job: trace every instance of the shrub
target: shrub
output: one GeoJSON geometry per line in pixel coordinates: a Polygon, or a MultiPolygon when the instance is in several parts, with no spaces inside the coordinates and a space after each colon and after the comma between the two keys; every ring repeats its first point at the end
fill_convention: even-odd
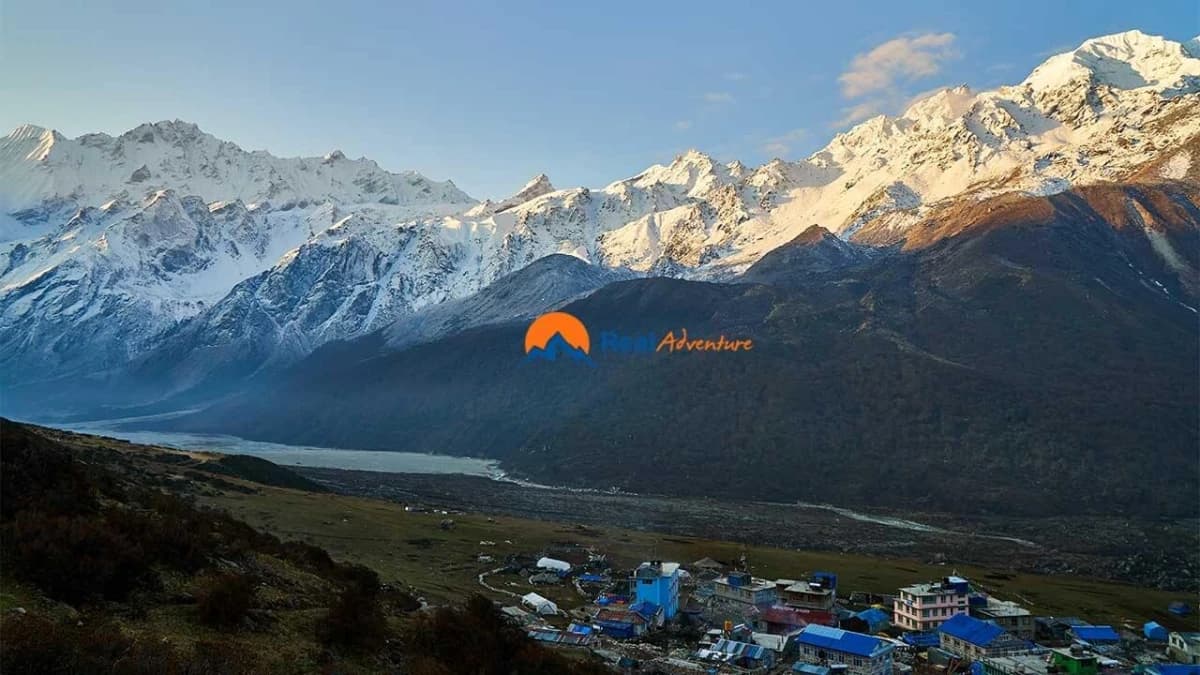
{"type": "Polygon", "coordinates": [[[32,615],[9,615],[0,624],[0,632],[3,636],[0,652],[0,670],[7,675],[85,675],[112,672],[112,664],[129,649],[131,641],[112,625],[103,623],[93,625],[91,619],[83,627],[70,623],[60,623],[32,615]]]}
{"type": "Polygon", "coordinates": [[[197,607],[200,621],[206,625],[218,627],[229,627],[237,625],[247,615],[254,604],[256,592],[255,581],[246,575],[234,573],[227,573],[203,578],[196,593],[197,607]]]}
{"type": "Polygon", "coordinates": [[[132,643],[126,652],[113,662],[109,671],[114,675],[181,675],[184,671],[184,664],[179,655],[170,644],[158,639],[148,637],[132,643]]]}
{"type": "Polygon", "coordinates": [[[82,625],[72,622],[57,622],[33,615],[8,615],[0,624],[0,671],[7,675],[239,675],[260,672],[260,665],[252,654],[236,644],[205,642],[197,642],[189,653],[181,653],[154,634],[148,634],[136,640],[125,635],[113,624],[89,616],[82,625]]]}
{"type": "Polygon", "coordinates": [[[238,675],[261,672],[260,665],[252,653],[239,645],[227,642],[214,642],[202,641],[195,644],[190,656],[187,660],[183,675],[238,675]]]}
{"type": "Polygon", "coordinates": [[[148,583],[155,578],[141,546],[129,537],[108,518],[93,516],[59,516],[33,511],[19,513],[6,533],[9,562],[13,574],[35,584],[53,598],[75,604],[97,598],[121,600],[132,590],[148,583]]]}
{"type": "Polygon", "coordinates": [[[404,647],[412,673],[423,675],[441,675],[445,673],[473,673],[479,675],[499,675],[513,673],[524,675],[548,675],[562,673],[587,675],[611,672],[600,665],[583,661],[570,660],[530,640],[523,631],[505,620],[488,598],[474,594],[462,608],[442,608],[416,618],[405,636],[404,647]]]}
{"type": "Polygon", "coordinates": [[[372,569],[358,564],[349,563],[339,565],[335,575],[340,577],[349,587],[364,595],[377,596],[382,586],[378,574],[372,569]]]}
{"type": "Polygon", "coordinates": [[[0,436],[3,440],[0,456],[0,517],[6,520],[23,510],[37,510],[57,514],[95,512],[98,506],[95,493],[107,483],[91,475],[74,460],[70,453],[25,427],[0,420],[0,436]]]}
{"type": "Polygon", "coordinates": [[[324,645],[369,650],[381,648],[388,635],[388,627],[376,587],[373,591],[358,584],[350,584],[342,591],[327,613],[317,624],[317,637],[324,645]]]}

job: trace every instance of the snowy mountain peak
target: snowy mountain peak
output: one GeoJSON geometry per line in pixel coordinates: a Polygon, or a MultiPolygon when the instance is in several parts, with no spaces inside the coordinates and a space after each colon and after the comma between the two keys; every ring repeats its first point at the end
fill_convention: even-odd
{"type": "Polygon", "coordinates": [[[966,113],[972,104],[975,96],[974,92],[965,84],[952,87],[947,87],[940,89],[929,95],[918,99],[911,103],[902,116],[907,119],[918,120],[950,120],[960,118],[966,113]]]}
{"type": "Polygon", "coordinates": [[[677,163],[711,163],[712,159],[709,155],[695,148],[690,148],[676,157],[674,161],[677,163]]]}
{"type": "Polygon", "coordinates": [[[655,165],[627,181],[619,181],[609,186],[606,190],[626,190],[630,188],[642,189],[658,185],[681,189],[691,195],[696,196],[707,192],[717,185],[729,182],[732,177],[729,168],[714,161],[712,157],[696,149],[690,149],[674,158],[670,165],[655,165]]]}
{"type": "Polygon", "coordinates": [[[1024,83],[1038,91],[1063,87],[1081,79],[1123,90],[1149,89],[1171,97],[1200,90],[1200,60],[1183,44],[1158,36],[1149,35],[1137,30],[1088,39],[1074,50],[1054,56],[1036,68],[1024,83]]]}
{"type": "Polygon", "coordinates": [[[48,133],[58,133],[43,127],[36,125],[27,123],[18,126],[11,131],[4,139],[13,142],[24,141],[34,139],[39,139],[48,133]]]}
{"type": "MultiPolygon", "coordinates": [[[[384,256],[366,263],[367,256],[397,246],[398,222],[457,212],[474,202],[450,182],[433,181],[414,172],[390,173],[368,159],[349,160],[336,151],[324,157],[278,158],[264,151],[248,151],[204,132],[194,123],[172,120],[141,124],[117,136],[97,132],[71,139],[36,125],[23,125],[0,139],[0,332],[18,342],[0,340],[0,353],[6,361],[20,351],[30,373],[60,372],[122,362],[153,345],[162,334],[217,304],[239,284],[298,260],[294,288],[318,296],[317,277],[304,275],[303,265],[346,255],[345,269],[354,269],[363,284],[375,280],[384,256]]],[[[284,338],[299,346],[354,331],[356,326],[322,325],[325,315],[300,328],[284,327],[284,338]]],[[[348,274],[325,279],[331,293],[358,293],[348,274]]],[[[264,295],[271,312],[297,311],[285,298],[264,295]]],[[[267,289],[263,292],[283,294],[293,289],[267,289]]],[[[314,313],[330,309],[317,303],[314,313]]]]}
{"type": "Polygon", "coordinates": [[[414,207],[413,216],[428,212],[423,205],[470,204],[474,201],[450,182],[433,181],[414,172],[390,173],[368,159],[348,160],[337,150],[322,158],[280,158],[263,151],[250,152],[202,131],[196,124],[178,120],[142,124],[116,137],[97,132],[73,139],[27,124],[0,140],[0,212],[31,211],[55,202],[70,202],[76,205],[98,205],[125,194],[137,198],[166,187],[210,201],[241,199],[247,203],[271,202],[280,208],[329,201],[346,204],[373,203],[414,207]]]}
{"type": "Polygon", "coordinates": [[[486,200],[463,212],[464,217],[473,218],[482,218],[508,210],[542,196],[557,191],[545,173],[539,173],[526,183],[520,190],[510,197],[499,201],[486,200]]]}
{"type": "Polygon", "coordinates": [[[1200,58],[1200,36],[1197,36],[1183,43],[1183,48],[1191,57],[1200,58]]]}
{"type": "Polygon", "coordinates": [[[17,127],[6,136],[0,139],[0,161],[16,161],[43,162],[48,158],[54,145],[63,139],[62,135],[54,130],[31,124],[24,124],[17,127]]]}
{"type": "Polygon", "coordinates": [[[519,199],[523,202],[556,191],[548,176],[544,173],[539,173],[524,185],[511,199],[519,199]]]}
{"type": "Polygon", "coordinates": [[[719,165],[710,155],[695,149],[689,149],[689,150],[677,156],[668,168],[676,172],[681,170],[705,173],[713,172],[719,165]]]}
{"type": "Polygon", "coordinates": [[[602,188],[557,190],[545,175],[537,175],[507,200],[476,203],[452,185],[409,172],[389,173],[368,159],[349,160],[337,150],[322,157],[280,159],[262,151],[248,152],[180,120],[141,125],[117,137],[95,133],[70,140],[40,127],[24,125],[0,140],[0,332],[0,356],[40,374],[97,365],[68,362],[77,354],[93,354],[99,363],[119,363],[186,321],[194,327],[193,342],[237,360],[248,348],[269,360],[300,355],[329,340],[354,337],[436,304],[462,298],[550,254],[565,253],[596,264],[649,274],[727,280],[790,243],[774,260],[812,271],[855,262],[868,253],[860,244],[920,246],[953,233],[953,224],[930,233],[928,222],[955,222],[955,207],[1010,193],[1048,195],[1092,183],[1133,181],[1148,175],[1176,181],[1193,175],[1194,146],[1200,135],[1200,63],[1191,47],[1134,31],[1088,41],[1072,52],[1051,58],[1019,85],[977,92],[963,86],[944,88],[911,103],[900,117],[876,116],[843,133],[804,161],[773,160],[754,169],[693,150],[602,188]]]}

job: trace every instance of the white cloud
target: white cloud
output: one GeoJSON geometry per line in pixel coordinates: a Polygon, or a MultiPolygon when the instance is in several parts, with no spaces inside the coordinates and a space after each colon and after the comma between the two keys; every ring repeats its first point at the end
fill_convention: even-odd
{"type": "Polygon", "coordinates": [[[897,84],[935,75],[940,71],[942,63],[959,55],[954,47],[955,35],[951,33],[928,33],[914,36],[902,36],[883,43],[868,51],[855,56],[849,68],[839,78],[845,98],[856,98],[877,92],[892,90],[897,84]]]}
{"type": "Polygon", "coordinates": [[[764,153],[773,157],[778,157],[782,158],[790,154],[793,144],[803,139],[807,134],[807,130],[802,128],[796,128],[780,135],[769,138],[764,143],[761,148],[764,153]]]}
{"type": "Polygon", "coordinates": [[[728,92],[707,92],[702,97],[705,102],[713,104],[724,104],[733,103],[735,100],[733,95],[728,92]]]}
{"type": "Polygon", "coordinates": [[[938,74],[945,62],[958,57],[959,53],[955,48],[956,37],[952,32],[905,35],[891,39],[855,56],[848,69],[839,76],[843,97],[850,100],[860,99],[841,110],[841,116],[830,125],[835,128],[849,126],[881,114],[898,112],[940,89],[929,90],[915,95],[911,94],[911,85],[918,80],[938,74]]]}

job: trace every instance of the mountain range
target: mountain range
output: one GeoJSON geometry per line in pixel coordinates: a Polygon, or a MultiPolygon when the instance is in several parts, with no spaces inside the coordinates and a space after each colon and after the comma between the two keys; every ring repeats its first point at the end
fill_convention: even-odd
{"type": "Polygon", "coordinates": [[[740,494],[959,510],[968,492],[977,508],[1087,510],[1117,503],[1134,510],[1172,512],[1172,499],[1196,489],[1198,308],[1200,298],[1200,58],[1200,41],[1181,43],[1132,31],[1093,39],[1042,64],[1018,84],[980,92],[953,86],[915,101],[898,117],[879,116],[838,135],[808,158],[749,167],[692,151],[601,188],[558,189],[541,174],[508,199],[478,202],[452,185],[331,152],[323,157],[283,159],[238,148],[179,121],[143,125],[117,137],[94,133],[74,139],[35,126],[20,127],[0,142],[0,408],[9,415],[112,414],[202,408],[168,423],[174,428],[337,446],[489,455],[536,479],[643,490],[740,494]],[[597,368],[567,371],[521,359],[520,335],[531,316],[562,306],[595,329],[752,335],[754,352],[622,359],[593,353],[597,368]],[[915,492],[896,479],[963,484],[963,491],[915,492]],[[1134,478],[1180,475],[1177,488],[1149,491],[1134,478]],[[1065,495],[1055,486],[1072,481],[1090,489],[1065,495]]]}

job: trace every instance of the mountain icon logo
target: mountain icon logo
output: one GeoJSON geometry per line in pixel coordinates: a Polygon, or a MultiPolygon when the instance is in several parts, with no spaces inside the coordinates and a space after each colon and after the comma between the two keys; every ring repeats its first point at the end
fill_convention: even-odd
{"type": "Polygon", "coordinates": [[[591,342],[589,334],[583,323],[577,317],[565,312],[550,312],[539,316],[532,322],[526,332],[524,345],[527,361],[554,361],[561,357],[594,365],[590,357],[591,342]]]}

